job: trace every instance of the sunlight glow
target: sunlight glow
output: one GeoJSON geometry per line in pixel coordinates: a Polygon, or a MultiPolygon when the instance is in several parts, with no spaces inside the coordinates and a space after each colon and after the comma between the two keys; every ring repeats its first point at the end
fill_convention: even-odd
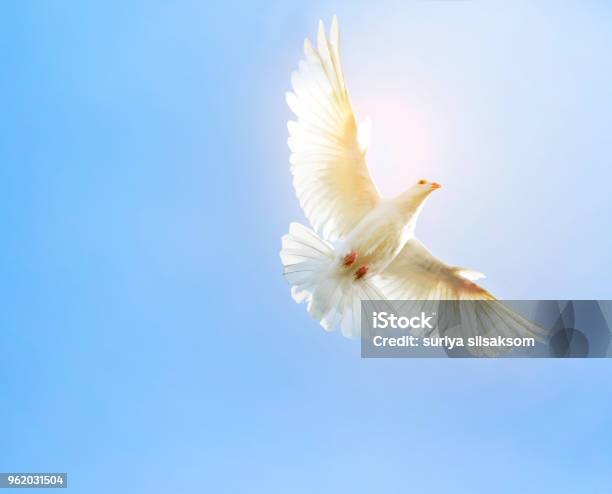
{"type": "Polygon", "coordinates": [[[435,178],[426,176],[429,167],[427,165],[433,158],[434,153],[432,141],[429,131],[428,116],[415,110],[407,100],[402,95],[394,94],[386,94],[383,99],[360,100],[353,103],[355,107],[362,115],[369,117],[372,121],[372,131],[371,142],[367,156],[371,172],[383,196],[394,196],[421,178],[435,178]]]}

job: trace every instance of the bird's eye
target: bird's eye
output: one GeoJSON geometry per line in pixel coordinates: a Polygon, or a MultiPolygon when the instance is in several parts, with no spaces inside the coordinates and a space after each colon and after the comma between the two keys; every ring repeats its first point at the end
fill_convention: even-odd
{"type": "Polygon", "coordinates": [[[427,181],[423,179],[421,180],[419,180],[418,184],[423,185],[427,183],[427,181]]]}

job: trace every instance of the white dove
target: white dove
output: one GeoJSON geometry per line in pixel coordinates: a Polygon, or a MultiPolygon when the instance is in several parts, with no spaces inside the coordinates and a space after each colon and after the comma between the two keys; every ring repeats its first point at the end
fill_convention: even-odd
{"type": "MultiPolygon", "coordinates": [[[[286,101],[298,120],[288,122],[290,159],[293,182],[299,202],[312,226],[324,239],[312,230],[298,223],[291,223],[289,233],[283,236],[280,255],[284,268],[284,275],[292,286],[292,296],[297,303],[308,301],[308,311],[327,331],[339,326],[347,338],[360,335],[361,300],[496,300],[490,293],[472,281],[485,276],[473,270],[449,266],[432,255],[415,236],[415,226],[423,205],[432,192],[441,186],[435,182],[421,180],[393,199],[382,199],[370,175],[365,159],[368,129],[357,125],[347,90],[340,61],[338,21],[334,15],[328,40],[321,20],[319,24],[316,49],[307,38],[303,46],[306,60],[299,62],[299,70],[292,74],[293,91],[286,94],[286,101]]],[[[532,325],[499,303],[488,304],[480,309],[491,312],[488,321],[501,319],[506,322],[498,332],[512,336],[538,333],[532,325]]],[[[476,332],[486,328],[472,328],[476,332]]]]}

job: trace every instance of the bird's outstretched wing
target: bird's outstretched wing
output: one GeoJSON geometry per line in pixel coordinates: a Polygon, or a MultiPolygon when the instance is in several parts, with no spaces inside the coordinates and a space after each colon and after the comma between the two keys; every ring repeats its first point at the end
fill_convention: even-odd
{"type": "Polygon", "coordinates": [[[288,92],[286,96],[288,105],[297,117],[297,121],[288,121],[289,136],[288,144],[292,152],[290,159],[296,193],[302,207],[313,228],[331,242],[348,234],[367,212],[375,206],[379,199],[379,194],[371,178],[365,159],[367,144],[362,141],[346,88],[339,55],[339,35],[337,19],[333,18],[329,39],[327,39],[322,21],[319,25],[316,48],[306,39],[304,46],[305,60],[300,62],[298,71],[292,73],[293,92],[288,92]]]}
{"type": "MultiPolygon", "coordinates": [[[[411,311],[422,310],[438,313],[439,325],[438,332],[465,338],[472,336],[533,337],[538,340],[542,340],[545,334],[544,330],[528,321],[499,301],[489,292],[473,281],[485,276],[480,273],[462,268],[449,266],[432,255],[420,241],[414,238],[407,242],[403,249],[378,277],[376,284],[389,300],[402,300],[405,308],[409,306],[411,311]],[[458,301],[451,303],[445,301],[458,301]]],[[[499,349],[491,348],[475,348],[472,353],[489,356],[501,353],[499,349]]]]}
{"type": "Polygon", "coordinates": [[[391,299],[434,300],[495,300],[494,296],[472,281],[485,276],[480,273],[462,268],[448,266],[436,257],[416,238],[412,238],[406,244],[402,250],[380,275],[381,283],[384,287],[386,295],[391,299]]]}

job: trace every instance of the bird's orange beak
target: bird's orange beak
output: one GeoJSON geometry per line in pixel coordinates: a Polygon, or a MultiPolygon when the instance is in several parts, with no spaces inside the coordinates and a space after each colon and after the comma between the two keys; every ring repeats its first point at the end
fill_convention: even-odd
{"type": "Polygon", "coordinates": [[[432,182],[431,185],[431,189],[433,190],[438,189],[442,187],[440,184],[436,182],[432,182]]]}

